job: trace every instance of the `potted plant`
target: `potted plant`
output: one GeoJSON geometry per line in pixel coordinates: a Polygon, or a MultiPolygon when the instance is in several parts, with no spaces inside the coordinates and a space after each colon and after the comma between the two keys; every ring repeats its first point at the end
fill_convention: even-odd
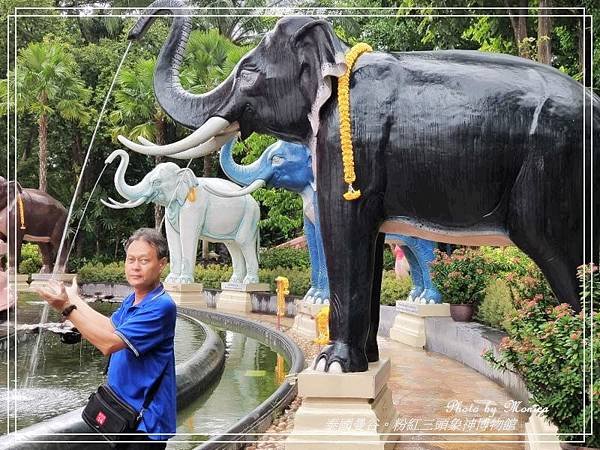
{"type": "MultiPolygon", "coordinates": [[[[521,376],[531,395],[531,401],[545,417],[557,426],[563,448],[569,450],[595,448],[600,448],[600,379],[597,375],[600,371],[600,314],[587,312],[575,315],[568,304],[555,305],[555,300],[547,295],[538,294],[520,308],[516,317],[511,320],[508,331],[508,337],[504,338],[496,355],[491,349],[483,355],[494,367],[515,372],[521,376]],[[584,419],[587,431],[594,430],[595,435],[583,435],[584,419]],[[583,443],[569,443],[569,441],[583,441],[583,443]]],[[[600,297],[600,279],[596,269],[581,268],[580,279],[587,279],[583,293],[584,299],[589,302],[592,290],[596,306],[600,297]]]]}
{"type": "Polygon", "coordinates": [[[437,251],[436,258],[431,265],[432,280],[443,296],[445,302],[450,304],[451,317],[456,321],[471,321],[476,306],[482,301],[489,275],[488,270],[488,264],[486,258],[478,251],[466,248],[459,248],[449,256],[445,253],[437,251]]]}

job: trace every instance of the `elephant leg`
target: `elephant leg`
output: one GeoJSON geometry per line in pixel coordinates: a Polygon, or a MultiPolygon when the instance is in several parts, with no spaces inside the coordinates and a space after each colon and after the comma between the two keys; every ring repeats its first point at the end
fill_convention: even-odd
{"type": "Polygon", "coordinates": [[[432,282],[430,267],[431,262],[435,259],[434,250],[435,246],[434,242],[428,240],[420,239],[417,245],[417,256],[422,275],[424,290],[420,297],[428,303],[433,303],[438,304],[442,302],[442,295],[432,282]]]}
{"type": "Polygon", "coordinates": [[[350,202],[341,199],[341,193],[326,191],[333,204],[328,207],[320,205],[323,240],[329,275],[331,297],[329,323],[331,344],[321,352],[316,361],[316,369],[327,371],[332,367],[332,371],[356,372],[365,371],[369,368],[366,349],[367,339],[371,322],[371,296],[373,284],[373,273],[376,242],[380,225],[381,209],[380,197],[363,195],[361,199],[350,202]]]}
{"type": "Polygon", "coordinates": [[[179,281],[183,283],[190,283],[194,282],[194,270],[196,262],[196,258],[198,245],[200,225],[200,218],[197,213],[196,209],[183,207],[180,212],[179,221],[179,227],[181,254],[180,274],[179,281]]]}
{"type": "Polygon", "coordinates": [[[181,239],[178,231],[173,226],[167,218],[165,221],[165,227],[168,246],[169,250],[170,272],[165,281],[167,283],[178,283],[179,277],[181,273],[181,260],[182,256],[181,243],[181,239]]]}
{"type": "MultiPolygon", "coordinates": [[[[23,233],[17,230],[16,234],[15,232],[11,233],[8,242],[7,261],[7,265],[9,270],[17,272],[21,258],[21,247],[23,243],[23,233]]],[[[11,221],[8,223],[13,223],[14,215],[11,214],[11,221]]]]}
{"type": "Polygon", "coordinates": [[[370,325],[366,345],[366,353],[368,362],[375,362],[379,360],[379,356],[377,339],[380,317],[380,304],[381,288],[383,272],[383,254],[385,242],[385,233],[379,233],[375,246],[375,255],[373,277],[371,293],[370,325]]]}
{"type": "Polygon", "coordinates": [[[410,272],[411,279],[413,284],[413,287],[408,296],[406,300],[414,302],[420,297],[424,290],[424,285],[423,274],[417,257],[413,249],[412,245],[402,245],[401,248],[409,264],[410,272]]]}
{"type": "Polygon", "coordinates": [[[57,263],[56,269],[57,273],[65,273],[70,243],[68,238],[66,238],[60,255],[58,253],[67,217],[65,212],[65,216],[58,220],[50,235],[50,246],[52,250],[51,265],[51,271],[53,271],[55,262],[57,263]]]}
{"type": "Polygon", "coordinates": [[[314,304],[314,295],[318,287],[319,275],[319,258],[315,234],[315,225],[304,215],[304,231],[307,243],[309,254],[311,269],[311,279],[310,288],[303,300],[314,304]]]}
{"type": "Polygon", "coordinates": [[[54,258],[55,252],[52,245],[49,243],[39,243],[38,245],[42,258],[43,265],[41,269],[40,268],[40,273],[51,273],[53,268],[54,258]]]}
{"type": "Polygon", "coordinates": [[[232,264],[233,272],[231,277],[229,281],[231,283],[242,283],[243,280],[246,274],[246,270],[245,261],[241,250],[238,244],[234,242],[226,243],[225,244],[230,254],[232,260],[232,264]]]}
{"type": "MultiPolygon", "coordinates": [[[[568,204],[574,214],[582,214],[581,191],[574,189],[571,194],[567,186],[562,187],[551,195],[544,196],[544,189],[550,189],[535,164],[528,164],[521,174],[521,178],[512,190],[508,218],[508,233],[511,241],[532,258],[544,274],[559,302],[569,303],[577,312],[581,310],[577,269],[583,262],[583,221],[581,217],[571,217],[559,209],[568,204]],[[539,216],[542,212],[553,220],[546,220],[539,216]]],[[[563,181],[568,184],[571,179],[563,181]]]]}
{"type": "MultiPolygon", "coordinates": [[[[323,239],[320,224],[320,219],[318,215],[318,209],[315,205],[316,210],[315,213],[315,238],[317,251],[318,269],[318,278],[317,282],[318,290],[321,296],[322,303],[326,304],[330,304],[330,295],[329,280],[326,259],[323,244],[323,239]]],[[[316,200],[313,204],[317,205],[316,200]]]]}
{"type": "MultiPolygon", "coordinates": [[[[258,268],[258,264],[257,249],[256,240],[253,241],[240,244],[240,248],[245,262],[246,274],[243,280],[243,284],[259,283],[258,268]]],[[[254,238],[257,239],[258,235],[254,238]]]]}

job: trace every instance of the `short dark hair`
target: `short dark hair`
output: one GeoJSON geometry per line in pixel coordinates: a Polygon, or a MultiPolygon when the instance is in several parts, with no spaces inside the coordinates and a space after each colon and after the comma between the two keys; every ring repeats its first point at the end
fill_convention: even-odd
{"type": "Polygon", "coordinates": [[[141,228],[137,230],[129,237],[124,246],[126,253],[132,242],[140,240],[145,242],[155,248],[159,260],[168,256],[168,245],[166,240],[160,232],[153,228],[141,228]]]}

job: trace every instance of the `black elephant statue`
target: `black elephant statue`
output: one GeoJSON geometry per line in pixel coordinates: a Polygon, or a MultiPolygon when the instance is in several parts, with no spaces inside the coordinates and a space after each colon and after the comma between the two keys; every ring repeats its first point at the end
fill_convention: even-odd
{"type": "MultiPolygon", "coordinates": [[[[154,83],[156,98],[167,114],[175,121],[195,131],[185,139],[165,146],[140,145],[120,136],[121,143],[137,152],[183,159],[202,156],[215,151],[239,131],[243,139],[255,132],[310,146],[315,167],[319,212],[330,282],[330,343],[317,358],[316,369],[328,371],[361,372],[380,357],[376,340],[379,318],[378,292],[384,241],[382,232],[398,233],[436,241],[472,245],[517,245],[539,265],[559,299],[580,310],[576,269],[597,254],[600,237],[595,229],[592,249],[590,190],[600,174],[597,151],[592,173],[592,136],[600,143],[600,99],[568,76],[549,66],[513,56],[475,51],[441,51],[396,53],[368,52],[359,57],[350,72],[349,90],[351,126],[340,127],[340,108],[347,108],[343,79],[349,47],[337,37],[328,21],[299,16],[282,17],[254,50],[241,59],[230,76],[215,89],[199,96],[183,90],[178,73],[192,23],[180,0],[158,0],[151,4],[130,32],[129,39],[140,39],[158,14],[177,14],[157,61],[154,83]],[[340,131],[351,138],[356,179],[352,186],[362,194],[354,200],[346,200],[345,166],[341,148],[340,131]]],[[[600,223],[600,202],[594,209],[596,224],[600,223]]]]}
{"type": "MultiPolygon", "coordinates": [[[[55,262],[67,217],[67,212],[63,205],[45,192],[36,189],[24,188],[14,181],[8,182],[5,178],[0,176],[0,239],[7,244],[7,250],[8,266],[10,270],[17,270],[21,257],[21,248],[23,241],[35,243],[39,246],[43,263],[40,273],[53,273],[55,262]],[[16,226],[8,234],[8,226],[13,227],[16,221],[16,226]]],[[[67,256],[68,242],[66,242],[56,269],[56,273],[64,273],[67,256]]]]}

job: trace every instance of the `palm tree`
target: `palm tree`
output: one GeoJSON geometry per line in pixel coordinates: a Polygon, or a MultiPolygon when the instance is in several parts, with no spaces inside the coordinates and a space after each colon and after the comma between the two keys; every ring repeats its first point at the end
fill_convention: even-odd
{"type": "Polygon", "coordinates": [[[86,106],[91,94],[80,77],[77,65],[66,44],[45,40],[41,42],[33,42],[19,52],[17,63],[17,108],[33,114],[38,124],[39,156],[39,190],[47,191],[48,141],[48,128],[51,117],[56,114],[67,120],[84,124],[90,120],[90,113],[86,106]]]}
{"type": "MultiPolygon", "coordinates": [[[[182,86],[187,90],[193,93],[202,93],[211,90],[220,84],[230,73],[238,62],[252,47],[248,46],[237,46],[215,29],[204,31],[197,31],[190,34],[180,75],[182,86]]],[[[211,177],[214,155],[203,156],[203,177],[211,177]]],[[[208,257],[208,241],[202,240],[202,257],[205,261],[208,257]]]]}
{"type": "MultiPolygon", "coordinates": [[[[119,134],[125,134],[136,138],[141,136],[154,142],[159,145],[165,144],[167,128],[169,120],[167,116],[155,100],[153,86],[153,75],[156,62],[155,58],[137,60],[132,68],[122,69],[119,78],[119,88],[115,92],[115,98],[118,109],[111,113],[111,121],[115,125],[112,130],[114,138],[119,134]]],[[[163,216],[162,207],[156,204],[154,208],[155,228],[159,229],[163,216]]],[[[154,160],[155,164],[159,164],[163,158],[157,155],[154,160]]]]}

